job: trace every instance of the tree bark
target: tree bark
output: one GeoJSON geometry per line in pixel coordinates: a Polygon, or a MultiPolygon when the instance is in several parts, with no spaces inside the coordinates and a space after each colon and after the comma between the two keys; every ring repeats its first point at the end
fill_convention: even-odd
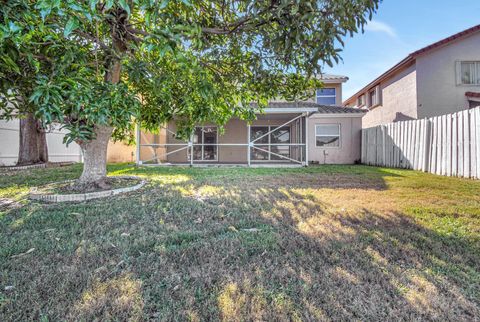
{"type": "Polygon", "coordinates": [[[107,151],[108,145],[113,129],[112,127],[104,126],[95,126],[96,139],[89,141],[81,141],[77,142],[82,149],[84,162],[82,174],[76,183],[81,186],[89,186],[94,185],[102,187],[106,185],[105,181],[107,170],[106,171],[107,159],[107,151]]]}
{"type": "Polygon", "coordinates": [[[48,150],[45,131],[43,130],[40,122],[34,117],[33,113],[28,113],[25,118],[20,119],[20,130],[19,153],[17,165],[21,166],[48,162],[48,150]]]}

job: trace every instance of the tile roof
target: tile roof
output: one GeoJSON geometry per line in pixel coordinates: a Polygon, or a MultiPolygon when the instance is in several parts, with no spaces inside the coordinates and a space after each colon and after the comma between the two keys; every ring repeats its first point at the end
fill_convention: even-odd
{"type": "MultiPolygon", "coordinates": [[[[364,110],[353,108],[344,107],[336,106],[322,105],[312,102],[270,102],[266,108],[318,108],[318,113],[323,114],[357,114],[366,113],[366,111],[364,110]]],[[[253,103],[251,104],[254,106],[257,104],[253,103]]]]}
{"type": "Polygon", "coordinates": [[[467,92],[466,91],[465,96],[469,97],[480,98],[480,92],[469,92],[471,91],[467,92]]]}
{"type": "Polygon", "coordinates": [[[330,74],[322,74],[319,78],[320,80],[329,81],[337,81],[344,82],[348,81],[349,78],[347,76],[330,74]]]}
{"type": "Polygon", "coordinates": [[[351,108],[345,107],[335,106],[319,105],[318,109],[320,114],[363,114],[367,112],[366,110],[359,109],[355,108],[351,108]]]}
{"type": "Polygon", "coordinates": [[[424,53],[439,47],[447,44],[455,40],[469,35],[478,31],[480,31],[480,24],[473,27],[472,27],[460,32],[441,40],[434,43],[416,51],[410,54],[412,56],[417,56],[424,53]]]}

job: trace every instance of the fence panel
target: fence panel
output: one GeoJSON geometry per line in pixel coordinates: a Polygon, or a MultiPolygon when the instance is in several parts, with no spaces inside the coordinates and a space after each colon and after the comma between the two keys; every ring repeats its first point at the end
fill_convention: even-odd
{"type": "Polygon", "coordinates": [[[362,130],[362,148],[361,155],[362,163],[370,165],[404,168],[424,171],[441,175],[480,179],[480,107],[472,109],[426,119],[406,121],[382,125],[362,130]]]}

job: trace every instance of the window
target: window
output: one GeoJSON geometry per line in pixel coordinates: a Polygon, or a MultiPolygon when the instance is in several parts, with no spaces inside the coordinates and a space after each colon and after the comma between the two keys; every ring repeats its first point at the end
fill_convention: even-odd
{"type": "Polygon", "coordinates": [[[336,89],[334,88],[325,88],[321,89],[318,89],[316,94],[317,98],[317,104],[326,105],[335,105],[336,103],[336,89]]]}
{"type": "Polygon", "coordinates": [[[368,97],[367,95],[368,101],[368,107],[374,107],[381,104],[380,87],[381,86],[376,86],[376,87],[372,89],[368,92],[368,97]]]}
{"type": "Polygon", "coordinates": [[[365,95],[363,94],[364,95],[360,95],[358,98],[357,106],[358,105],[360,107],[365,105],[365,95]]]}
{"type": "Polygon", "coordinates": [[[287,160],[279,156],[280,155],[290,158],[290,155],[290,135],[290,127],[283,127],[278,129],[267,135],[266,134],[276,128],[278,126],[251,126],[251,140],[253,141],[258,138],[260,139],[253,143],[260,149],[251,148],[251,156],[252,160],[262,161],[279,160],[287,160]],[[267,152],[271,152],[278,155],[275,155],[267,152]],[[284,146],[280,144],[288,144],[284,146]]]}
{"type": "Polygon", "coordinates": [[[480,61],[463,61],[457,63],[457,83],[463,85],[480,85],[480,61]]]}
{"type": "MultiPolygon", "coordinates": [[[[209,126],[203,126],[201,127],[196,127],[194,132],[193,139],[193,154],[194,160],[201,161],[216,161],[218,156],[217,149],[216,145],[218,141],[218,132],[217,127],[209,126]]],[[[190,161],[190,154],[188,158],[190,161]]]]}
{"type": "Polygon", "coordinates": [[[316,147],[340,147],[340,124],[317,124],[315,128],[316,140],[316,147]]]}

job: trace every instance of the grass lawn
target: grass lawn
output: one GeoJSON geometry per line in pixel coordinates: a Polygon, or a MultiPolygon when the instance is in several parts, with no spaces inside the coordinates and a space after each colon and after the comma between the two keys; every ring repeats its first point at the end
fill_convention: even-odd
{"type": "Polygon", "coordinates": [[[408,171],[359,166],[327,166],[298,169],[184,168],[136,168],[130,164],[109,166],[109,175],[139,175],[149,179],[149,184],[138,192],[106,199],[74,204],[44,204],[27,201],[25,195],[31,186],[78,177],[82,167],[76,165],[63,168],[33,170],[0,177],[0,320],[185,320],[200,321],[221,319],[230,321],[263,320],[442,320],[471,321],[480,318],[480,182],[408,171]]]}

